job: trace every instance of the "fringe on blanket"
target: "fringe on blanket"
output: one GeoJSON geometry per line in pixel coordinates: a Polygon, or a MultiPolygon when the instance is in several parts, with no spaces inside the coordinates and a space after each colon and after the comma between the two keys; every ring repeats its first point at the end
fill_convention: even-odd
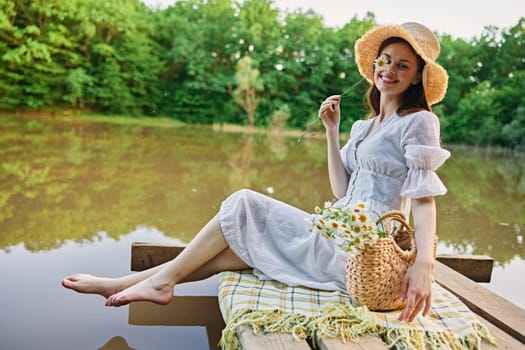
{"type": "Polygon", "coordinates": [[[278,310],[273,311],[249,310],[239,310],[232,315],[231,320],[222,332],[222,336],[219,344],[223,350],[241,350],[241,344],[237,336],[237,331],[239,327],[245,325],[250,326],[255,334],[262,332],[267,333],[285,333],[292,334],[295,340],[305,340],[308,336],[308,325],[311,319],[303,315],[287,313],[283,313],[278,310]]]}
{"type": "Polygon", "coordinates": [[[414,329],[387,329],[376,325],[373,313],[365,307],[355,306],[351,304],[333,303],[328,303],[323,306],[321,315],[310,317],[297,314],[283,313],[278,310],[273,311],[251,310],[237,310],[223,331],[219,345],[225,350],[241,350],[241,344],[237,336],[238,327],[245,325],[250,326],[255,334],[262,332],[267,333],[284,333],[291,334],[296,340],[313,339],[320,339],[324,337],[340,337],[343,342],[351,341],[358,342],[360,337],[369,334],[374,334],[380,337],[389,348],[400,350],[444,349],[467,350],[475,350],[480,348],[483,338],[496,346],[496,342],[487,329],[482,323],[476,323],[472,325],[472,333],[466,337],[458,338],[451,332],[430,332],[414,329]]]}
{"type": "Polygon", "coordinates": [[[473,325],[474,333],[462,338],[458,338],[451,332],[426,332],[422,331],[401,329],[389,330],[384,330],[377,333],[388,346],[395,349],[404,350],[436,349],[473,350],[480,349],[483,338],[492,344],[497,345],[495,340],[481,324],[473,325]]]}

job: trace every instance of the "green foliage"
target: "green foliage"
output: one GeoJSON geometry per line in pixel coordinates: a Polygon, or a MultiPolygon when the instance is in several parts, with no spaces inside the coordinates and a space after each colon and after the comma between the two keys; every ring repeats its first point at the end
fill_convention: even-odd
{"type": "Polygon", "coordinates": [[[525,51],[525,19],[521,18],[516,25],[508,29],[501,30],[495,27],[487,27],[479,37],[467,42],[462,39],[453,40],[450,36],[443,36],[441,62],[447,69],[450,77],[447,95],[439,109],[442,114],[442,134],[445,141],[453,143],[512,146],[510,147],[523,146],[523,120],[522,111],[525,106],[525,61],[522,56],[525,51]]]}
{"type": "Polygon", "coordinates": [[[254,118],[255,112],[260,101],[260,97],[258,93],[264,89],[263,83],[260,78],[260,73],[257,68],[253,67],[254,63],[250,56],[246,56],[238,61],[236,74],[235,75],[235,81],[237,86],[231,93],[236,103],[246,111],[249,124],[252,128],[254,125],[254,118]]]}
{"type": "Polygon", "coordinates": [[[234,121],[227,118],[237,118],[241,112],[238,108],[232,112],[232,102],[227,87],[233,85],[236,59],[239,48],[239,34],[235,24],[237,20],[232,1],[226,0],[205,1],[201,0],[177,1],[174,6],[154,14],[157,26],[155,39],[161,47],[159,55],[166,62],[160,82],[161,99],[159,108],[162,114],[173,115],[186,122],[199,123],[234,121]]]}
{"type": "Polygon", "coordinates": [[[520,146],[525,148],[525,107],[520,106],[516,109],[515,114],[511,122],[505,125],[502,129],[503,138],[509,142],[513,146],[520,146]]]}
{"type": "MultiPolygon", "coordinates": [[[[250,56],[256,63],[264,89],[259,92],[260,101],[250,123],[260,126],[270,125],[273,112],[285,104],[291,109],[287,127],[304,128],[315,114],[321,101],[327,96],[344,92],[342,130],[348,130],[353,122],[369,114],[363,99],[368,87],[359,74],[354,59],[354,42],[377,22],[371,12],[363,18],[354,17],[341,28],[326,27],[320,15],[310,10],[281,13],[271,0],[179,0],[167,9],[152,11],[139,0],[2,0],[0,7],[0,108],[9,110],[51,108],[87,109],[111,114],[152,115],[168,115],[189,123],[244,123],[246,111],[232,98],[237,64],[242,57],[250,56]]],[[[453,37],[447,34],[438,35],[443,46],[439,61],[448,71],[450,79],[446,99],[434,108],[442,119],[442,135],[445,142],[510,146],[523,146],[522,124],[525,90],[524,84],[525,18],[521,18],[516,25],[509,28],[486,27],[480,35],[469,40],[453,37]]]]}
{"type": "Polygon", "coordinates": [[[5,15],[0,18],[0,36],[3,40],[0,46],[0,93],[6,96],[0,107],[8,109],[66,106],[97,109],[112,113],[124,112],[138,114],[151,114],[158,98],[158,87],[156,83],[161,68],[156,44],[151,37],[153,31],[150,11],[139,1],[114,0],[30,1],[5,0],[2,4],[5,15]]]}
{"type": "Polygon", "coordinates": [[[291,112],[289,107],[287,104],[283,104],[283,105],[273,112],[271,120],[270,125],[269,125],[273,133],[274,132],[278,132],[276,133],[282,132],[285,128],[287,124],[288,119],[290,118],[291,112]]]}

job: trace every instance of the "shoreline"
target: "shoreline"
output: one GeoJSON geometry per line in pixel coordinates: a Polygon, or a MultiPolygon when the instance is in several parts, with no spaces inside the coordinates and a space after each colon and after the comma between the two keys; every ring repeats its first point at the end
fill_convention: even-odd
{"type": "MultiPolygon", "coordinates": [[[[215,131],[221,132],[267,134],[277,136],[323,139],[325,138],[324,131],[322,128],[310,130],[304,129],[272,129],[268,127],[262,127],[258,126],[252,127],[245,125],[225,123],[201,124],[189,124],[181,121],[173,117],[165,116],[131,116],[98,114],[90,111],[64,110],[44,110],[24,111],[14,111],[0,110],[0,117],[9,116],[19,116],[25,118],[41,119],[60,118],[66,121],[73,122],[81,121],[83,122],[104,123],[126,125],[139,125],[149,127],[158,127],[162,128],[181,127],[188,125],[198,125],[202,127],[208,127],[215,131]]],[[[495,145],[478,145],[443,143],[443,148],[453,148],[467,150],[472,150],[485,152],[489,155],[507,154],[519,157],[525,155],[525,149],[518,147],[512,148],[495,145]]],[[[346,141],[349,136],[349,132],[340,132],[340,141],[346,141]]]]}

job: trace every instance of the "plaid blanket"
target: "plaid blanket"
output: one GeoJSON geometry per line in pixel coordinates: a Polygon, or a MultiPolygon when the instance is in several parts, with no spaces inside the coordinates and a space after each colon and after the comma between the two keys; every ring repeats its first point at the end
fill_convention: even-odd
{"type": "Polygon", "coordinates": [[[400,311],[384,312],[371,312],[367,308],[354,305],[347,294],[337,291],[323,291],[300,287],[291,287],[276,281],[259,281],[249,270],[241,272],[223,272],[219,274],[219,299],[221,312],[227,325],[223,332],[221,343],[222,349],[240,349],[240,343],[236,336],[236,329],[242,325],[250,325],[255,332],[279,332],[290,333],[297,339],[331,337],[339,336],[345,341],[351,340],[358,341],[359,337],[368,333],[378,334],[389,347],[397,349],[479,349],[482,338],[495,343],[485,327],[474,314],[457,298],[436,283],[433,283],[432,306],[427,317],[419,316],[411,323],[396,321],[400,311]]]}

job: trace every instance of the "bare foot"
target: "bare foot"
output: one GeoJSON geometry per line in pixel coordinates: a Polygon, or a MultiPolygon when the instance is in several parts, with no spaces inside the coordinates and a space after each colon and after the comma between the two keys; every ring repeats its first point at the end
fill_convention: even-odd
{"type": "Polygon", "coordinates": [[[149,301],[158,304],[165,305],[169,303],[173,297],[173,289],[174,285],[166,283],[157,283],[150,277],[122,291],[107,298],[105,306],[121,306],[126,305],[132,302],[141,301],[149,301]]]}
{"type": "Polygon", "coordinates": [[[62,285],[66,288],[71,289],[77,292],[81,293],[94,294],[98,294],[106,298],[122,290],[118,283],[116,279],[99,277],[87,274],[75,274],[62,279],[62,285]]]}

